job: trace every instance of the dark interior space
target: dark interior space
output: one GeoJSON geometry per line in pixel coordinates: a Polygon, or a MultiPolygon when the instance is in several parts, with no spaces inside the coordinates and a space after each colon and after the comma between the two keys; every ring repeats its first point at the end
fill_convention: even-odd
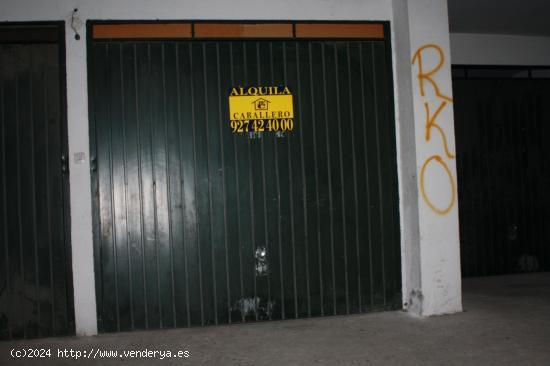
{"type": "Polygon", "coordinates": [[[463,277],[485,276],[550,270],[550,233],[546,224],[549,220],[550,202],[550,175],[549,166],[550,148],[547,143],[550,133],[550,85],[549,70],[541,68],[492,67],[471,67],[453,66],[453,86],[459,195],[459,209],[462,273],[463,277]]]}

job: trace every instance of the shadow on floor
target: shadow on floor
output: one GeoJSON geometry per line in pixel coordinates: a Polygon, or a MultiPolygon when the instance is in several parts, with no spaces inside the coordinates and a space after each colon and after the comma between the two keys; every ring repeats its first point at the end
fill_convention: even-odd
{"type": "Polygon", "coordinates": [[[72,365],[89,364],[116,365],[120,364],[143,365],[157,364],[168,365],[400,365],[550,365],[550,273],[532,274],[468,279],[463,281],[464,313],[426,318],[417,318],[401,311],[312,319],[292,320],[229,326],[111,334],[89,337],[54,338],[16,342],[0,342],[0,365],[72,365]],[[25,348],[49,349],[52,357],[39,359],[15,359],[10,356],[11,349],[21,350],[25,348]],[[107,351],[117,351],[116,357],[98,357],[107,351]],[[73,357],[59,357],[59,350],[66,355],[73,349],[73,357]],[[121,354],[133,350],[139,353],[129,354],[121,354]],[[75,360],[78,350],[82,359],[75,360]],[[83,359],[84,355],[92,359],[83,359]]]}

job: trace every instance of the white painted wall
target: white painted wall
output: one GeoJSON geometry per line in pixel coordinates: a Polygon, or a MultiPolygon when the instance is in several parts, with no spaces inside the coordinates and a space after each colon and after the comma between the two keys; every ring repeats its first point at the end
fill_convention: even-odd
{"type": "Polygon", "coordinates": [[[509,65],[532,66],[550,66],[550,37],[486,34],[454,33],[450,33],[451,45],[451,60],[453,65],[509,65]]]}
{"type": "Polygon", "coordinates": [[[276,1],[240,0],[225,1],[221,0],[159,0],[153,1],[145,0],[4,0],[0,4],[0,19],[5,20],[52,20],[67,19],[74,8],[78,8],[83,19],[138,19],[142,20],[167,19],[304,19],[390,20],[391,16],[391,2],[387,0],[348,0],[344,1],[324,0],[280,0],[276,1]]]}
{"type": "MultiPolygon", "coordinates": [[[[419,204],[418,189],[418,163],[428,152],[427,148],[415,153],[420,141],[414,130],[423,130],[418,108],[419,99],[412,91],[410,62],[412,47],[430,39],[443,43],[448,54],[446,0],[415,0],[413,12],[409,13],[406,0],[280,0],[276,1],[238,0],[229,1],[215,0],[156,0],[87,0],[2,0],[0,4],[0,21],[31,21],[66,20],[68,124],[70,157],[79,152],[89,153],[86,52],[86,33],[84,28],[80,29],[81,40],[76,41],[69,25],[73,8],[79,8],[78,15],[84,23],[89,19],[145,20],[162,19],[178,20],[193,19],[324,20],[371,20],[392,22],[393,64],[395,79],[396,113],[403,267],[404,302],[408,302],[412,289],[420,290],[424,294],[426,307],[411,308],[415,313],[427,315],[460,310],[460,277],[456,267],[459,261],[457,216],[456,210],[446,219],[435,217],[419,204]],[[430,4],[434,5],[435,10],[424,11],[430,4]]],[[[70,160],[70,193],[72,246],[76,331],[79,336],[97,334],[94,275],[89,162],[77,164],[70,160]]],[[[447,66],[441,83],[446,91],[451,89],[447,66]]],[[[445,115],[446,124],[451,124],[449,134],[454,142],[452,130],[452,110],[448,109],[445,115]]],[[[435,195],[444,195],[434,186],[435,195]]]]}

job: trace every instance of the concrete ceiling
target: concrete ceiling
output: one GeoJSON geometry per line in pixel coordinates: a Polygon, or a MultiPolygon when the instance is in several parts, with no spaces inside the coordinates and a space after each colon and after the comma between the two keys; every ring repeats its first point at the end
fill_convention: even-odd
{"type": "Polygon", "coordinates": [[[550,36],[550,0],[448,0],[449,20],[450,31],[458,33],[479,33],[529,35],[550,36]]]}

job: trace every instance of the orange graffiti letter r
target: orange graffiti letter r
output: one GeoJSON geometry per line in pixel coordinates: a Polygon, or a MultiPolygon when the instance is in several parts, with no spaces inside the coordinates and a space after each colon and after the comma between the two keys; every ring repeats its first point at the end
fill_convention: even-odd
{"type": "Polygon", "coordinates": [[[412,60],[412,64],[415,64],[418,60],[418,79],[420,88],[420,92],[423,97],[425,96],[424,83],[426,81],[430,83],[434,89],[436,95],[440,98],[449,102],[452,102],[452,98],[448,96],[442,94],[439,89],[438,85],[432,78],[441,68],[445,62],[444,53],[438,45],[432,44],[428,44],[419,48],[415,53],[412,60]],[[422,62],[423,56],[423,50],[431,49],[435,50],[439,57],[439,61],[433,69],[429,71],[424,71],[422,62]]]}

